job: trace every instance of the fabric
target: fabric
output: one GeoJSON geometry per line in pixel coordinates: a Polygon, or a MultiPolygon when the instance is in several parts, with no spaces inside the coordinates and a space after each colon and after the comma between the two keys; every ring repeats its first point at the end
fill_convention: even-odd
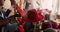
{"type": "Polygon", "coordinates": [[[58,0],[58,7],[57,14],[60,15],[60,0],[58,0]]]}
{"type": "Polygon", "coordinates": [[[41,9],[47,9],[52,10],[52,0],[42,0],[40,1],[41,5],[40,3],[41,9]]]}
{"type": "Polygon", "coordinates": [[[42,23],[42,28],[43,30],[48,28],[52,28],[56,29],[58,28],[58,26],[56,22],[51,21],[51,25],[50,22],[46,22],[42,23]],[[52,27],[51,26],[52,24],[52,27]]]}
{"type": "Polygon", "coordinates": [[[5,17],[4,13],[6,12],[0,11],[0,20],[4,20],[2,19],[5,17]]]}
{"type": "Polygon", "coordinates": [[[1,17],[4,19],[1,20],[0,18],[0,28],[2,25],[2,31],[4,31],[5,27],[10,21],[10,19],[5,17],[8,17],[10,10],[7,10],[6,13],[4,9],[0,9],[2,10],[0,11],[1,13],[1,17]]]}
{"type": "Polygon", "coordinates": [[[5,29],[10,32],[16,31],[18,27],[18,22],[17,22],[15,17],[13,16],[9,17],[11,20],[7,25],[5,29]]]}
{"type": "Polygon", "coordinates": [[[33,23],[29,22],[31,23],[27,22],[26,22],[24,26],[24,28],[25,32],[31,32],[29,31],[34,29],[34,27],[33,23]]]}
{"type": "Polygon", "coordinates": [[[1,17],[0,21],[1,21],[0,24],[0,25],[4,26],[2,25],[7,25],[5,24],[9,23],[10,19],[9,18],[5,18],[6,14],[5,10],[1,9],[0,13],[1,11],[0,19],[1,17]],[[1,20],[1,19],[2,19],[3,20],[1,20]],[[4,21],[5,21],[5,22],[4,23],[4,21]],[[2,23],[3,23],[4,24],[2,24],[2,23]]]}
{"type": "Polygon", "coordinates": [[[5,26],[5,30],[9,31],[10,32],[15,32],[16,31],[18,26],[17,23],[12,23],[14,24],[8,23],[6,27],[5,26]]]}
{"type": "Polygon", "coordinates": [[[36,9],[40,8],[40,2],[39,1],[41,0],[26,0],[27,3],[29,3],[28,10],[32,9],[36,9]]]}
{"type": "Polygon", "coordinates": [[[4,11],[6,10],[1,10],[2,16],[2,18],[5,18],[6,14],[4,11]]]}

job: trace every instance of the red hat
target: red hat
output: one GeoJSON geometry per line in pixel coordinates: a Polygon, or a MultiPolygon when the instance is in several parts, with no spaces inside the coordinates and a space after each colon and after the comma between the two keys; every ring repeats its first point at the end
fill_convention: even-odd
{"type": "Polygon", "coordinates": [[[37,22],[43,19],[43,17],[40,12],[39,14],[39,11],[37,11],[34,9],[30,10],[27,12],[27,18],[28,22],[37,22]]]}
{"type": "Polygon", "coordinates": [[[30,10],[27,12],[27,20],[30,22],[36,22],[37,20],[38,15],[37,17],[37,11],[34,9],[30,10]]]}

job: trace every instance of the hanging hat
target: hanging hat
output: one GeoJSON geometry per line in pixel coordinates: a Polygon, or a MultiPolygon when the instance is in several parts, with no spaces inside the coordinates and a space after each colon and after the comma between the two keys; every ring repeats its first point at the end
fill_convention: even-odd
{"type": "Polygon", "coordinates": [[[37,17],[37,11],[34,9],[32,9],[28,11],[27,14],[27,20],[30,22],[36,22],[37,20],[38,15],[37,17]]]}
{"type": "Polygon", "coordinates": [[[39,14],[39,11],[37,11],[34,9],[30,10],[27,12],[27,20],[30,22],[37,22],[43,19],[43,17],[40,12],[39,14]]]}
{"type": "Polygon", "coordinates": [[[3,3],[3,7],[6,9],[9,9],[11,7],[11,3],[10,0],[5,0],[4,5],[3,3]]]}

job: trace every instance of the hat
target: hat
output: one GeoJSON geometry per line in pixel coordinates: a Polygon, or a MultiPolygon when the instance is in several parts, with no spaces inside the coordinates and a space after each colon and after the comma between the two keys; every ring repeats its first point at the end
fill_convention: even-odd
{"type": "Polygon", "coordinates": [[[42,17],[41,13],[38,13],[40,12],[35,9],[32,9],[28,11],[27,14],[27,20],[30,22],[37,22],[43,19],[43,15],[42,17]]]}
{"type": "Polygon", "coordinates": [[[32,9],[28,11],[27,14],[27,18],[29,22],[36,22],[37,20],[38,15],[37,17],[37,11],[34,9],[32,9]]]}

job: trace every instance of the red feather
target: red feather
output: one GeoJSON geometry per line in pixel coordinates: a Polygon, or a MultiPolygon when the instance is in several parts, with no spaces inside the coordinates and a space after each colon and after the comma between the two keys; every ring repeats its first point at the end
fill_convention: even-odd
{"type": "Polygon", "coordinates": [[[19,32],[24,32],[24,29],[22,25],[21,24],[18,28],[19,32]]]}
{"type": "Polygon", "coordinates": [[[20,6],[16,3],[15,2],[17,9],[18,13],[22,14],[20,15],[22,16],[26,15],[25,14],[24,10],[20,8],[20,6]]]}

